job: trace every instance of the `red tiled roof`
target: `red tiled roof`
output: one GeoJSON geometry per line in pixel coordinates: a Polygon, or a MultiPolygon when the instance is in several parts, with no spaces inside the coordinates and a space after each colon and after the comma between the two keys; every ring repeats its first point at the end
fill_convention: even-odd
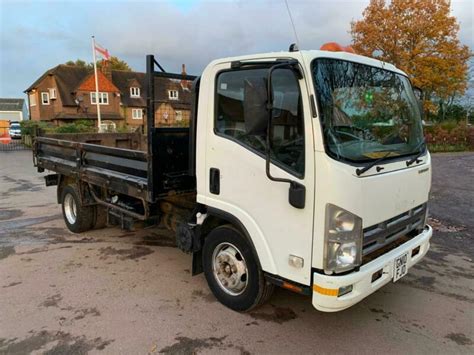
{"type": "MultiPolygon", "coordinates": [[[[100,92],[121,92],[102,72],[98,70],[98,84],[100,92]]],[[[76,90],[79,91],[96,91],[95,82],[95,78],[93,73],[84,79],[84,80],[78,87],[76,90]]]]}

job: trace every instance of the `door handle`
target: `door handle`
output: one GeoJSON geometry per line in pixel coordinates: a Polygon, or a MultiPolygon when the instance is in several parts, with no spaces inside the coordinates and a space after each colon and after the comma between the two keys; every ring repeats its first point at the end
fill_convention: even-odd
{"type": "Polygon", "coordinates": [[[210,168],[210,182],[209,180],[210,186],[210,192],[213,194],[219,195],[220,193],[220,170],[216,168],[210,168]]]}

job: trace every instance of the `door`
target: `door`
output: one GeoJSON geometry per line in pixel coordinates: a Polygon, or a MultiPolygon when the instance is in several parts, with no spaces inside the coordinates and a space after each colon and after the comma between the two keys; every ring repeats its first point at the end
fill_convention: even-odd
{"type": "Polygon", "coordinates": [[[272,76],[274,103],[272,112],[271,141],[271,174],[275,177],[291,179],[305,186],[306,190],[305,208],[299,209],[291,206],[289,202],[289,183],[271,181],[267,176],[265,169],[265,155],[266,139],[265,135],[249,134],[246,129],[243,106],[246,92],[245,86],[260,81],[266,85],[268,68],[249,68],[229,69],[230,64],[215,67],[213,75],[215,77],[214,84],[209,86],[209,106],[215,109],[207,121],[206,150],[206,187],[205,198],[206,204],[229,213],[240,220],[247,230],[257,251],[263,270],[306,285],[310,285],[311,252],[312,248],[314,187],[314,154],[311,121],[308,100],[303,80],[299,80],[290,68],[275,69],[272,76]],[[304,265],[296,265],[289,263],[292,255],[302,259],[304,265]]]}

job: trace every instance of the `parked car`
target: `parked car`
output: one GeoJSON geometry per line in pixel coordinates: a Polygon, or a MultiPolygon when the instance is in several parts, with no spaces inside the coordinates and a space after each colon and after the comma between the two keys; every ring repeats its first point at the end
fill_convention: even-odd
{"type": "Polygon", "coordinates": [[[10,137],[13,139],[21,139],[21,128],[19,122],[12,122],[11,121],[9,130],[10,134],[10,137]]]}

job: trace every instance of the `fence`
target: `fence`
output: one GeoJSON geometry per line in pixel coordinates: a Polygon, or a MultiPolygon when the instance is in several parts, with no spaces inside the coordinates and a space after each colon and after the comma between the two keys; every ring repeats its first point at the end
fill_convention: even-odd
{"type": "Polygon", "coordinates": [[[14,140],[12,139],[9,143],[1,144],[0,145],[0,152],[17,151],[26,150],[30,149],[29,147],[24,144],[21,140],[14,140]]]}

